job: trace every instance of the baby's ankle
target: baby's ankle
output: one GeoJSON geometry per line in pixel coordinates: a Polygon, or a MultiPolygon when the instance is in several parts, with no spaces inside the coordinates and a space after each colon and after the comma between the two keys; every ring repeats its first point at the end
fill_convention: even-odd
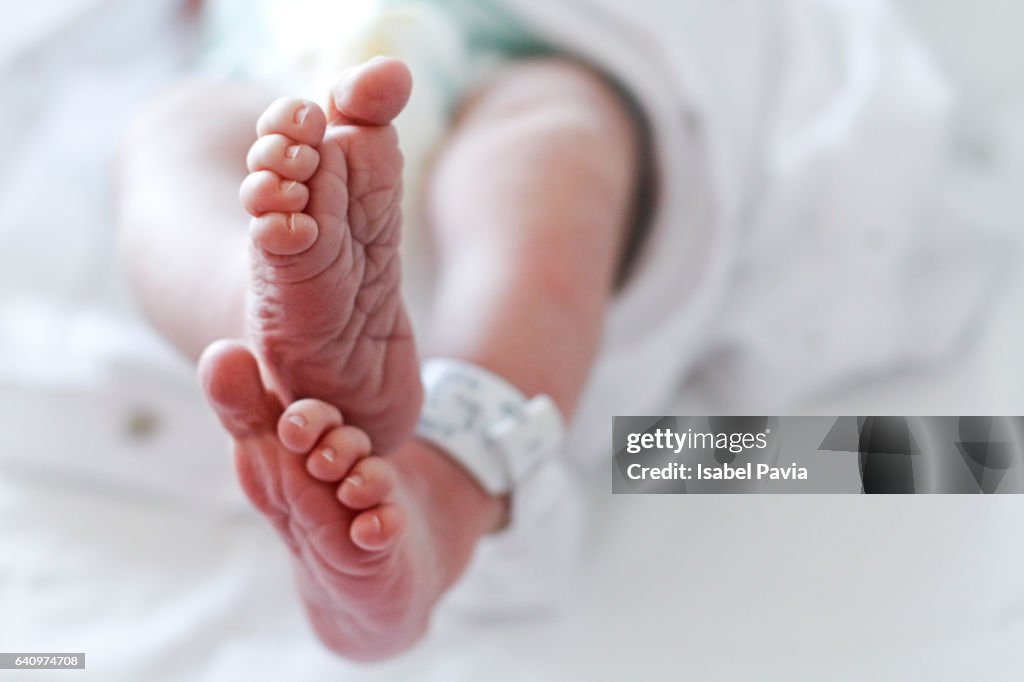
{"type": "Polygon", "coordinates": [[[445,580],[446,586],[451,584],[462,572],[478,540],[484,535],[505,526],[508,512],[508,498],[490,496],[470,473],[445,453],[431,444],[414,438],[388,456],[392,463],[404,476],[406,489],[420,500],[427,508],[436,511],[430,521],[432,531],[451,561],[444,561],[451,569],[445,580]]]}

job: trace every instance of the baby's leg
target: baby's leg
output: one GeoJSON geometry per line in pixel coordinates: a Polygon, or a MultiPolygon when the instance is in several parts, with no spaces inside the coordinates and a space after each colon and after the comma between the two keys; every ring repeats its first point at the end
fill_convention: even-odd
{"type": "Polygon", "coordinates": [[[622,247],[629,227],[639,152],[635,128],[627,109],[607,83],[580,66],[554,59],[515,65],[479,92],[465,109],[434,170],[428,196],[431,223],[440,256],[440,286],[431,327],[421,341],[425,357],[437,355],[461,358],[487,367],[510,380],[526,394],[551,394],[565,416],[570,416],[592,364],[622,247]]]}
{"type": "Polygon", "coordinates": [[[245,226],[249,218],[237,199],[238,187],[246,173],[246,152],[256,139],[255,121],[274,97],[255,87],[240,84],[197,80],[183,83],[153,103],[138,117],[122,141],[116,172],[115,202],[122,262],[145,313],[160,332],[183,353],[195,361],[207,345],[220,338],[243,338],[245,324],[244,303],[248,286],[245,226]]]}

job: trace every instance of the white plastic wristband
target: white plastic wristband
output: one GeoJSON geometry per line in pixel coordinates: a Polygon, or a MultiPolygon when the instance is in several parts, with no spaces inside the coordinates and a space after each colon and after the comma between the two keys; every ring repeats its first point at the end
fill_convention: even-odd
{"type": "Polygon", "coordinates": [[[439,447],[468,470],[491,495],[508,494],[538,467],[559,453],[565,430],[560,413],[549,395],[539,395],[529,400],[516,388],[494,373],[472,364],[448,359],[431,359],[421,367],[426,399],[416,431],[417,436],[439,447]]]}

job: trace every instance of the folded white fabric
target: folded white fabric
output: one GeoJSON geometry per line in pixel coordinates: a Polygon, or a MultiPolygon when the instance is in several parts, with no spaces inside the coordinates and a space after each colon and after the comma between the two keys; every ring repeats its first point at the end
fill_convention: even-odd
{"type": "Polygon", "coordinates": [[[247,509],[232,470],[226,436],[202,397],[193,368],[145,325],[101,309],[82,309],[32,297],[0,302],[0,429],[4,437],[0,452],[0,469],[15,470],[35,478],[58,480],[87,489],[203,509],[235,512],[247,509]]]}

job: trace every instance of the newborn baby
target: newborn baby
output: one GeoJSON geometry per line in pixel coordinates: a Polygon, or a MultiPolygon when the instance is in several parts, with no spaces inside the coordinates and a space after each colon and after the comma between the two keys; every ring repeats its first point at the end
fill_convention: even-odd
{"type": "Polygon", "coordinates": [[[579,536],[568,483],[495,493],[447,452],[415,434],[424,398],[420,360],[449,357],[492,372],[528,397],[548,395],[573,431],[564,455],[579,466],[602,471],[614,414],[658,414],[674,410],[695,367],[730,411],[770,413],[793,409],[796,397],[893,365],[941,357],[954,347],[986,281],[973,248],[985,240],[942,219],[926,220],[940,176],[947,98],[921,54],[878,4],[792,2],[787,14],[759,2],[731,4],[592,1],[563,14],[561,3],[510,1],[539,32],[562,39],[561,50],[511,59],[459,95],[457,111],[421,182],[422,245],[432,253],[432,284],[413,326],[400,294],[402,158],[394,122],[410,97],[411,75],[403,61],[380,57],[349,69],[332,84],[324,108],[304,98],[273,99],[253,84],[193,81],[173,91],[143,114],[123,145],[119,202],[124,260],[150,319],[179,349],[198,361],[205,393],[233,438],[240,481],[254,504],[275,526],[294,556],[302,596],[316,630],[331,649],[354,659],[379,659],[402,651],[422,637],[437,602],[484,549],[506,539],[503,581],[492,581],[484,600],[500,604],[506,587],[520,580],[518,599],[545,601],[558,586],[556,560],[579,536]]]}
{"type": "MultiPolygon", "coordinates": [[[[435,602],[462,573],[479,537],[505,524],[507,500],[489,495],[459,464],[412,434],[423,401],[416,342],[400,294],[399,236],[402,158],[392,121],[410,97],[411,75],[399,60],[380,58],[347,72],[331,91],[326,111],[310,100],[276,99],[258,116],[257,137],[246,154],[219,156],[250,123],[238,113],[238,96],[194,85],[171,96],[135,129],[140,136],[152,125],[171,134],[163,143],[128,143],[124,167],[127,258],[150,316],[181,349],[194,353],[222,337],[247,340],[214,342],[202,355],[198,366],[207,395],[233,438],[240,481],[253,503],[270,519],[294,554],[302,594],[315,627],[329,647],[352,658],[373,659],[401,651],[422,636],[435,602]],[[240,186],[242,203],[251,216],[247,238],[235,222],[216,223],[231,195],[210,197],[201,217],[183,203],[158,214],[140,209],[177,181],[183,196],[195,195],[196,174],[223,188],[216,172],[231,178],[239,158],[246,158],[249,172],[240,186]],[[150,186],[146,180],[148,163],[160,164],[164,182],[150,186]],[[188,292],[167,292],[163,275],[173,272],[188,292]],[[173,254],[160,245],[177,240],[173,254]]],[[[554,60],[523,63],[485,87],[468,107],[435,167],[429,199],[443,276],[434,299],[432,323],[420,339],[426,357],[459,358],[503,376],[528,395],[549,394],[563,415],[571,415],[591,363],[625,232],[637,155],[633,126],[624,105],[604,81],[580,65],[554,60]]]]}

